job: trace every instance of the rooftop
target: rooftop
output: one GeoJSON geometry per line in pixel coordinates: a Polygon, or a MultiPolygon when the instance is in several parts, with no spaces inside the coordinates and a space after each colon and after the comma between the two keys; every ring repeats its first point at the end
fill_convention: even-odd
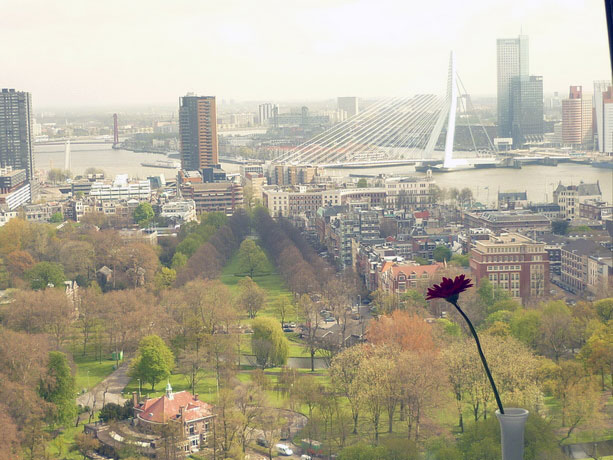
{"type": "Polygon", "coordinates": [[[184,420],[194,420],[213,416],[212,407],[211,405],[198,399],[188,391],[181,391],[174,394],[171,389],[164,395],[157,398],[148,399],[134,407],[139,411],[138,418],[148,422],[159,423],[166,423],[180,418],[182,408],[184,420]]]}

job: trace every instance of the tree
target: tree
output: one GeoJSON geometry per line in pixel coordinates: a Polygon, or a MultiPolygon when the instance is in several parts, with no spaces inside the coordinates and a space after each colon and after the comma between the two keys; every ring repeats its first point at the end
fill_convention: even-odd
{"type": "Polygon", "coordinates": [[[401,406],[401,420],[405,420],[407,425],[407,439],[413,438],[416,443],[420,441],[422,421],[439,406],[446,402],[446,391],[445,380],[447,376],[440,354],[431,350],[417,352],[413,351],[404,351],[399,355],[392,357],[395,363],[394,375],[397,381],[401,383],[401,390],[399,396],[399,402],[401,406]]]}
{"type": "Polygon", "coordinates": [[[182,267],[185,266],[188,260],[188,256],[181,252],[175,252],[175,253],[172,258],[171,267],[172,269],[177,270],[182,267]]]}
{"type": "Polygon", "coordinates": [[[281,321],[281,325],[284,326],[287,318],[295,314],[295,305],[293,304],[291,299],[285,296],[280,296],[274,301],[272,306],[273,310],[277,315],[281,321]]]}
{"type": "Polygon", "coordinates": [[[26,277],[30,283],[30,287],[35,290],[41,290],[45,289],[49,286],[53,286],[57,288],[64,288],[63,284],[65,280],[65,277],[62,265],[51,262],[39,262],[31,269],[26,272],[26,277]]]}
{"type": "Polygon", "coordinates": [[[63,222],[64,218],[61,212],[57,211],[59,212],[55,212],[50,218],[49,222],[52,223],[59,223],[63,222]]]}
{"type": "Polygon", "coordinates": [[[84,173],[86,176],[91,175],[97,175],[101,174],[104,178],[105,172],[103,169],[94,167],[88,167],[84,172],[84,173]]]}
{"type": "Polygon", "coordinates": [[[155,215],[152,207],[150,203],[146,202],[141,202],[135,209],[133,213],[133,219],[139,226],[143,227],[147,226],[150,221],[152,220],[155,215]]]}
{"type": "Polygon", "coordinates": [[[427,259],[419,256],[415,256],[417,257],[414,257],[415,262],[419,264],[420,265],[430,265],[430,261],[427,259]]]}
{"type": "Polygon", "coordinates": [[[176,272],[173,268],[162,267],[155,273],[155,285],[158,290],[170,288],[174,284],[176,277],[176,272]]]}
{"type": "Polygon", "coordinates": [[[300,403],[307,406],[310,420],[313,416],[313,410],[320,401],[322,397],[323,390],[321,386],[317,381],[314,376],[306,375],[298,378],[294,384],[292,391],[292,396],[296,398],[300,403]]]}
{"type": "Polygon", "coordinates": [[[601,384],[602,390],[605,390],[605,374],[609,375],[612,387],[613,387],[613,322],[611,320],[606,324],[602,325],[595,330],[589,338],[581,350],[579,357],[585,360],[591,370],[600,374],[601,378],[601,384]]]}
{"type": "Polygon", "coordinates": [[[359,414],[361,407],[361,395],[360,381],[358,378],[358,373],[361,363],[364,358],[366,351],[366,345],[356,345],[344,350],[333,358],[330,367],[330,376],[335,387],[348,401],[351,411],[353,422],[353,434],[357,434],[359,414]]]}
{"type": "Polygon", "coordinates": [[[606,323],[613,318],[613,298],[608,298],[599,300],[594,303],[594,307],[599,317],[602,322],[606,323]]]}
{"type": "Polygon", "coordinates": [[[383,316],[377,321],[371,321],[366,334],[369,342],[378,345],[386,344],[391,345],[395,345],[404,350],[423,351],[432,351],[435,347],[432,332],[432,326],[422,318],[404,311],[396,310],[390,315],[383,316]]]}
{"type": "Polygon", "coordinates": [[[273,450],[281,437],[281,432],[284,426],[286,426],[287,421],[285,417],[280,417],[278,412],[274,410],[270,410],[268,411],[264,411],[259,415],[257,425],[262,432],[262,436],[265,441],[267,446],[266,451],[267,449],[268,459],[273,460],[273,450]]]}
{"type": "Polygon", "coordinates": [[[267,257],[260,247],[251,239],[246,239],[241,243],[238,254],[238,260],[239,270],[249,274],[250,278],[253,278],[256,273],[260,273],[265,267],[267,262],[267,257]]]}
{"type": "Polygon", "coordinates": [[[62,241],[56,261],[62,264],[65,274],[67,278],[73,280],[79,277],[86,280],[92,279],[95,272],[95,251],[94,246],[88,241],[72,240],[62,241]]]}
{"type": "Polygon", "coordinates": [[[451,256],[450,265],[454,265],[459,267],[468,268],[469,266],[469,255],[463,255],[455,254],[451,256]]]}
{"type": "Polygon", "coordinates": [[[358,379],[360,387],[362,402],[373,428],[374,434],[374,444],[377,445],[379,441],[380,425],[381,416],[385,408],[386,400],[386,394],[381,390],[390,367],[389,360],[373,352],[376,350],[371,348],[362,361],[358,373],[358,379]]]}
{"type": "Polygon", "coordinates": [[[433,254],[433,258],[438,262],[448,261],[452,258],[452,253],[450,249],[443,245],[439,245],[434,249],[433,254]]]}
{"type": "Polygon", "coordinates": [[[544,354],[552,356],[556,362],[565,351],[572,338],[570,325],[572,320],[569,307],[562,301],[550,301],[543,307],[540,325],[540,330],[539,345],[544,354]]]}
{"type": "Polygon", "coordinates": [[[360,188],[366,188],[368,187],[368,183],[366,179],[367,178],[360,178],[357,183],[357,187],[360,188]]]}
{"type": "Polygon", "coordinates": [[[99,441],[91,435],[82,432],[75,435],[75,446],[79,453],[83,455],[83,459],[91,458],[92,453],[97,449],[100,445],[99,441]]]}
{"type": "Polygon", "coordinates": [[[162,380],[168,377],[174,366],[174,356],[164,341],[159,336],[151,335],[143,338],[140,342],[137,357],[131,362],[131,375],[136,378],[140,378],[144,382],[150,383],[152,391],[155,389],[155,385],[162,380]]]}
{"type": "Polygon", "coordinates": [[[205,369],[206,359],[204,352],[192,346],[184,350],[179,354],[178,365],[178,371],[184,375],[193,394],[196,393],[195,388],[204,376],[202,371],[205,369]]]}
{"type": "Polygon", "coordinates": [[[467,188],[463,188],[459,193],[458,198],[460,202],[463,206],[470,206],[471,203],[473,199],[473,194],[471,189],[467,188]]]}
{"type": "Polygon", "coordinates": [[[289,344],[282,330],[280,323],[274,318],[266,317],[268,318],[255,318],[252,323],[253,332],[251,340],[252,342],[252,349],[256,357],[256,361],[262,368],[279,366],[286,364],[287,359],[289,352],[289,344]]]}
{"type": "Polygon", "coordinates": [[[47,174],[47,180],[55,184],[59,183],[64,182],[72,176],[71,171],[65,170],[55,168],[49,170],[47,174]]]}
{"type": "Polygon", "coordinates": [[[7,269],[13,277],[23,277],[25,273],[29,270],[35,265],[35,261],[29,252],[21,250],[17,250],[12,252],[7,255],[5,260],[7,269]]]}
{"type": "Polygon", "coordinates": [[[54,404],[56,409],[54,416],[54,421],[60,424],[65,424],[73,420],[77,414],[77,407],[75,403],[76,388],[75,379],[70,368],[66,354],[52,350],[48,356],[47,372],[41,379],[39,386],[39,393],[42,398],[49,402],[54,404]]]}
{"type": "Polygon", "coordinates": [[[552,227],[552,232],[555,234],[562,235],[566,235],[568,231],[569,223],[568,221],[564,220],[560,220],[556,221],[552,221],[551,225],[552,227]]]}
{"type": "Polygon", "coordinates": [[[303,294],[298,301],[298,310],[305,321],[305,328],[303,334],[304,346],[309,352],[311,359],[311,371],[314,372],[314,361],[315,353],[317,352],[319,343],[318,336],[318,332],[321,322],[318,305],[314,302],[311,299],[307,294],[303,294]]]}
{"type": "Polygon", "coordinates": [[[258,286],[251,277],[245,277],[238,282],[240,291],[238,301],[238,305],[245,311],[251,319],[255,318],[258,312],[264,304],[266,296],[265,291],[258,286]]]}
{"type": "Polygon", "coordinates": [[[541,312],[538,310],[517,309],[512,315],[510,323],[511,335],[533,349],[536,348],[540,334],[541,312]]]}

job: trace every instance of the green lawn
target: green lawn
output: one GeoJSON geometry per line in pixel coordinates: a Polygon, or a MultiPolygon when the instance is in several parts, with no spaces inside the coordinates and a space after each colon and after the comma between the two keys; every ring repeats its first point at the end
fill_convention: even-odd
{"type": "MultiPolygon", "coordinates": [[[[273,303],[282,296],[289,299],[293,297],[291,292],[285,287],[283,279],[277,271],[272,262],[268,259],[266,265],[259,274],[254,275],[254,280],[258,286],[266,291],[267,296],[265,307],[257,314],[263,316],[270,316],[277,317],[272,308],[273,303]]],[[[228,286],[234,295],[238,295],[238,282],[247,274],[240,272],[239,267],[237,254],[235,254],[224,268],[220,279],[224,284],[228,286]]],[[[288,321],[296,321],[295,315],[285,319],[288,321]]]]}
{"type": "Polygon", "coordinates": [[[88,389],[93,387],[99,383],[112,373],[115,362],[110,359],[111,355],[103,354],[103,358],[100,362],[96,359],[93,346],[88,346],[85,355],[83,355],[81,346],[71,346],[69,351],[71,352],[73,360],[76,366],[76,386],[79,391],[83,389],[88,389]]]}

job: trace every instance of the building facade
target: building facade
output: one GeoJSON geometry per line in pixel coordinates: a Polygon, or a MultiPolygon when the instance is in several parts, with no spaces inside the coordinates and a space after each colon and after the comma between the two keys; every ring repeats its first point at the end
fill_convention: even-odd
{"type": "Polygon", "coordinates": [[[34,173],[34,163],[32,149],[32,136],[31,132],[32,116],[32,105],[30,93],[3,88],[0,94],[0,168],[10,166],[14,169],[22,169],[26,171],[27,180],[32,180],[34,173]]]}
{"type": "Polygon", "coordinates": [[[591,148],[593,144],[592,96],[584,94],[582,86],[571,86],[569,92],[569,98],[562,101],[562,145],[575,148],[591,148]]]}
{"type": "Polygon", "coordinates": [[[214,96],[202,96],[188,95],[180,99],[179,117],[180,137],[181,167],[186,170],[200,170],[206,167],[215,167],[218,163],[217,113],[216,108],[216,100],[214,96]]]}
{"type": "Polygon", "coordinates": [[[539,142],[543,140],[544,127],[543,120],[543,83],[542,76],[535,76],[519,75],[511,79],[511,111],[513,147],[520,148],[525,144],[531,142],[539,142]]]}
{"type": "Polygon", "coordinates": [[[540,243],[517,233],[504,233],[497,236],[492,236],[487,240],[477,240],[470,252],[470,266],[478,282],[484,278],[488,279],[493,285],[506,291],[513,297],[524,301],[545,295],[549,289],[549,264],[548,255],[544,243],[540,243]]]}
{"type": "Polygon", "coordinates": [[[181,186],[181,193],[184,199],[193,200],[196,206],[196,213],[219,211],[231,216],[238,208],[242,208],[244,203],[242,186],[231,182],[197,183],[187,182],[181,186]]]}
{"type": "Polygon", "coordinates": [[[589,239],[576,239],[566,242],[561,249],[561,277],[562,286],[567,290],[576,294],[580,294],[588,290],[593,292],[597,292],[601,289],[605,289],[610,285],[609,282],[610,277],[613,272],[612,251],[589,239]]]}
{"type": "Polygon", "coordinates": [[[513,119],[512,112],[511,84],[514,77],[523,76],[528,76],[529,72],[529,41],[526,35],[521,35],[516,38],[497,40],[497,105],[498,137],[503,138],[508,138],[512,137],[512,123],[513,119]]]}
{"type": "Polygon", "coordinates": [[[599,202],[602,198],[602,193],[598,182],[594,184],[587,184],[582,181],[577,185],[573,185],[565,186],[559,183],[553,194],[554,202],[560,206],[560,216],[566,219],[571,219],[579,217],[579,209],[580,203],[594,200],[599,202]]]}
{"type": "Polygon", "coordinates": [[[594,84],[594,94],[593,98],[594,102],[595,128],[596,147],[599,152],[613,154],[613,88],[610,81],[596,81],[594,84]]]}

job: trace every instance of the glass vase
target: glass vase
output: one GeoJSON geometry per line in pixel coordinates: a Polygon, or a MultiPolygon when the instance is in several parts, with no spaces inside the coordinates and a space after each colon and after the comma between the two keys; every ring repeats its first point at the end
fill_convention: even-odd
{"type": "Polygon", "coordinates": [[[505,413],[501,414],[499,410],[496,411],[496,417],[498,418],[501,430],[502,460],[523,460],[524,446],[524,430],[526,421],[529,413],[527,410],[518,408],[505,408],[505,413]]]}

